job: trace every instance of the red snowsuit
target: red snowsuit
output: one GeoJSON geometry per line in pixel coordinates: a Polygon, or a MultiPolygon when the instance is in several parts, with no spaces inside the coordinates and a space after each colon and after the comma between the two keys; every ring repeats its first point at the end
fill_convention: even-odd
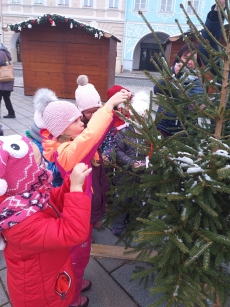
{"type": "Polygon", "coordinates": [[[71,247],[84,242],[88,236],[89,232],[91,208],[91,199],[82,192],[69,192],[69,178],[66,178],[62,187],[52,189],[50,194],[50,205],[43,211],[34,214],[18,224],[2,232],[7,244],[4,253],[8,270],[7,275],[7,281],[11,302],[14,307],[33,307],[37,306],[50,307],[66,307],[70,305],[75,293],[75,275],[73,269],[69,251],[71,247]],[[62,217],[59,215],[62,211],[62,217]]]}

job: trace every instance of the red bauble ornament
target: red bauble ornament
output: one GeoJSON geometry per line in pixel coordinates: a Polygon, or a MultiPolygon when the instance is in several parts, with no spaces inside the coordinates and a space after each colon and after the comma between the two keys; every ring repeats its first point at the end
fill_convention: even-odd
{"type": "Polygon", "coordinates": [[[68,21],[68,19],[65,19],[65,23],[69,22],[68,21]]]}
{"type": "Polygon", "coordinates": [[[31,20],[31,23],[34,23],[35,21],[36,20],[31,20]]]}
{"type": "Polygon", "coordinates": [[[85,26],[83,25],[82,23],[80,26],[81,28],[85,26]]]}
{"type": "Polygon", "coordinates": [[[49,21],[51,25],[53,24],[53,20],[51,18],[49,21]]]}
{"type": "Polygon", "coordinates": [[[50,15],[47,15],[47,18],[50,18],[50,15]]]}
{"type": "Polygon", "coordinates": [[[79,26],[75,25],[76,28],[79,26]]]}
{"type": "Polygon", "coordinates": [[[26,26],[23,26],[23,28],[26,28],[26,26]]]}

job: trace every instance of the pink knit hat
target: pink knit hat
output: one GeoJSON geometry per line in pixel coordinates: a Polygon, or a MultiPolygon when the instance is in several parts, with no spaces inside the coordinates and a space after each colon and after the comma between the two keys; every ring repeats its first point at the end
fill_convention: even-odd
{"type": "Polygon", "coordinates": [[[78,86],[75,92],[76,104],[78,108],[81,112],[91,108],[98,107],[102,106],[100,95],[92,84],[88,83],[88,77],[85,75],[81,75],[77,78],[77,82],[78,86]]]}
{"type": "Polygon", "coordinates": [[[43,118],[46,129],[55,137],[57,137],[61,135],[69,125],[82,115],[80,111],[78,109],[73,103],[66,101],[55,101],[50,103],[46,106],[46,107],[43,114],[43,118]]]}
{"type": "Polygon", "coordinates": [[[69,125],[82,115],[76,106],[72,103],[68,101],[62,101],[57,98],[54,92],[49,89],[45,88],[41,88],[36,92],[33,100],[34,102],[34,106],[35,112],[34,117],[34,121],[37,127],[47,129],[52,135],[56,137],[60,136],[69,125]]]}
{"type": "MultiPolygon", "coordinates": [[[[1,155],[0,164],[0,195],[5,195],[12,196],[21,193],[28,192],[28,193],[39,189],[39,187],[44,190],[43,182],[45,178],[43,178],[44,174],[44,170],[39,166],[37,164],[34,158],[34,154],[33,149],[31,142],[27,137],[18,135],[14,135],[10,136],[4,136],[0,137],[0,157],[1,155]]],[[[45,173],[46,178],[47,177],[47,173],[45,173]]],[[[50,177],[50,182],[52,179],[50,177]]]]}

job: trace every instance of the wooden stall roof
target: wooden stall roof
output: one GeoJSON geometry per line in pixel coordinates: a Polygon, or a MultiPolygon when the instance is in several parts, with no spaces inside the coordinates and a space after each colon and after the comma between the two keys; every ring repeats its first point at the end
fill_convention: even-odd
{"type": "Polygon", "coordinates": [[[35,25],[39,25],[56,26],[56,24],[60,23],[64,23],[68,25],[70,30],[74,28],[79,28],[77,29],[83,30],[91,34],[96,38],[100,39],[102,36],[108,38],[112,38],[119,42],[121,42],[117,37],[109,32],[105,31],[102,29],[96,28],[84,23],[63,15],[53,14],[45,14],[42,16],[40,16],[36,18],[31,18],[16,24],[9,24],[5,27],[1,28],[5,31],[6,31],[10,30],[15,32],[19,32],[24,31],[22,30],[26,28],[31,29],[35,25]]]}
{"type": "MultiPolygon", "coordinates": [[[[182,37],[187,36],[189,38],[195,38],[195,36],[192,31],[187,31],[182,34],[183,33],[179,33],[175,35],[171,36],[169,36],[163,44],[164,45],[166,46],[167,45],[178,40],[183,40],[184,38],[182,37]]],[[[228,31],[229,29],[229,25],[227,24],[225,24],[225,30],[228,31]]],[[[203,30],[199,30],[200,33],[203,30]]]]}

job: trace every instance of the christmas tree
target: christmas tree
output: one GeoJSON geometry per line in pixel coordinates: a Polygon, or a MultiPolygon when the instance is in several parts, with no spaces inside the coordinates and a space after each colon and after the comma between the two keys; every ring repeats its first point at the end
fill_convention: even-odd
{"type": "MultiPolygon", "coordinates": [[[[191,20],[181,4],[181,8],[186,16],[191,31],[184,34],[178,22],[182,38],[192,50],[190,58],[194,57],[194,40],[208,52],[209,56],[205,58],[197,48],[196,52],[202,56],[207,65],[200,67],[196,64],[196,72],[203,87],[203,94],[189,95],[192,86],[192,82],[184,87],[184,82],[187,77],[186,71],[182,78],[177,78],[173,75],[164,50],[159,42],[163,58],[155,54],[157,60],[153,63],[161,74],[161,79],[155,78],[147,72],[148,77],[161,89],[161,94],[151,98],[150,106],[147,119],[144,120],[129,106],[135,115],[137,123],[132,123],[139,132],[134,137],[146,140],[143,146],[138,146],[149,159],[148,168],[143,167],[137,171],[130,172],[128,166],[125,169],[117,166],[115,177],[123,173],[123,185],[111,187],[111,195],[117,194],[120,198],[121,207],[119,213],[111,208],[107,213],[107,224],[122,212],[129,213],[129,222],[120,240],[124,240],[127,246],[131,245],[138,254],[137,260],[147,260],[151,266],[148,270],[137,269],[133,276],[144,281],[151,280],[150,295],[161,294],[160,298],[149,306],[177,306],[182,304],[186,306],[207,306],[207,299],[221,306],[225,306],[227,298],[230,294],[230,275],[227,269],[230,259],[230,140],[228,132],[230,118],[229,83],[230,48],[229,30],[230,12],[227,0],[225,11],[217,0],[219,18],[225,17],[227,25],[222,27],[223,44],[216,41],[219,50],[213,49],[208,41],[204,39],[191,20]],[[167,138],[163,137],[156,127],[162,118],[167,118],[164,112],[157,116],[155,122],[152,118],[152,102],[162,106],[164,110],[173,113],[180,124],[180,129],[167,138]],[[132,197],[133,201],[131,206],[126,201],[128,197],[132,197]],[[150,255],[154,251],[158,251],[156,256],[150,255]]],[[[189,2],[194,13],[211,38],[214,39],[189,2]]],[[[144,15],[140,12],[156,39],[157,37],[144,15]]],[[[183,64],[182,69],[188,65],[189,57],[183,64]]],[[[114,174],[110,177],[114,180],[114,174]]]]}

